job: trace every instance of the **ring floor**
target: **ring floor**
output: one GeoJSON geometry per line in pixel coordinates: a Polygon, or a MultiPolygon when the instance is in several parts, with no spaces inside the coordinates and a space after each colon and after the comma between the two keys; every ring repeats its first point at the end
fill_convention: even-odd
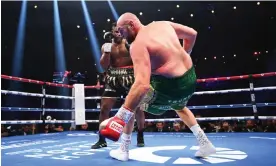
{"type": "Polygon", "coordinates": [[[209,138],[217,148],[217,153],[205,159],[194,158],[194,154],[198,148],[194,136],[189,133],[145,133],[145,142],[146,146],[141,148],[136,147],[136,134],[134,133],[132,139],[132,146],[130,152],[130,160],[126,162],[117,161],[109,157],[109,150],[115,149],[119,146],[119,142],[108,142],[108,147],[96,150],[90,149],[91,145],[96,142],[98,138],[97,134],[89,132],[68,132],[22,136],[2,138],[1,145],[2,166],[7,166],[58,166],[62,165],[71,166],[94,166],[136,166],[140,165],[149,166],[168,165],[166,166],[185,165],[207,165],[240,166],[252,165],[255,166],[276,165],[275,148],[276,150],[276,133],[215,133],[207,134],[209,138]]]}

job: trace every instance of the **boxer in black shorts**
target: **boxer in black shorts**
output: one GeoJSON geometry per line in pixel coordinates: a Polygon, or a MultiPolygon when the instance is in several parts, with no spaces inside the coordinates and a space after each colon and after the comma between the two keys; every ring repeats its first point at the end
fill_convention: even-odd
{"type": "MultiPolygon", "coordinates": [[[[105,85],[105,89],[102,95],[101,103],[101,107],[99,120],[99,124],[106,119],[108,119],[110,111],[116,102],[118,98],[121,98],[121,96],[126,96],[128,92],[134,81],[134,76],[132,60],[128,51],[129,47],[125,39],[123,39],[118,31],[117,32],[116,24],[112,24],[112,32],[107,32],[104,36],[105,40],[110,40],[103,44],[101,51],[102,55],[100,61],[101,65],[104,69],[106,74],[104,79],[105,85]]],[[[138,129],[137,142],[137,146],[140,147],[144,146],[144,141],[143,134],[145,117],[144,116],[144,110],[142,111],[136,111],[136,116],[138,129]]],[[[103,136],[99,135],[99,139],[98,142],[91,146],[92,149],[96,149],[108,146],[103,136]]]]}

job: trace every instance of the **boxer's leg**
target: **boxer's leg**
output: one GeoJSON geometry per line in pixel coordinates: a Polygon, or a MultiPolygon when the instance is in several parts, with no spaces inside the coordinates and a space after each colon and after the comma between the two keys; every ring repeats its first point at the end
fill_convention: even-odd
{"type": "Polygon", "coordinates": [[[144,145],[144,135],[143,137],[144,128],[145,120],[144,107],[139,107],[136,111],[136,122],[138,127],[137,138],[137,146],[139,147],[143,147],[144,145]]]}
{"type": "MultiPolygon", "coordinates": [[[[116,91],[116,89],[111,88],[107,83],[105,86],[105,90],[102,96],[101,102],[101,106],[99,118],[99,124],[101,124],[101,122],[109,118],[109,114],[112,108],[116,102],[117,101],[118,91],[116,91]]],[[[98,142],[91,146],[93,147],[90,148],[95,149],[102,148],[107,146],[105,139],[102,135],[99,134],[99,138],[98,142]]]]}
{"type": "Polygon", "coordinates": [[[116,102],[117,99],[112,97],[107,97],[109,98],[103,97],[101,100],[101,106],[99,118],[99,123],[100,123],[105,120],[109,118],[109,114],[111,110],[116,102]]]}
{"type": "MultiPolygon", "coordinates": [[[[123,135],[122,133],[121,140],[121,147],[120,145],[121,151],[128,152],[130,143],[131,143],[131,137],[134,127],[135,120],[135,116],[133,116],[126,126],[124,128],[123,135]]],[[[143,131],[144,126],[144,122],[145,118],[144,117],[144,113],[140,106],[136,111],[136,117],[138,114],[138,119],[136,118],[137,119],[138,129],[137,144],[139,146],[144,146],[143,131]],[[139,126],[140,124],[140,128],[139,126]]]]}
{"type": "Polygon", "coordinates": [[[198,151],[196,152],[195,156],[198,157],[206,157],[210,155],[215,153],[216,151],[215,147],[213,145],[209,140],[197,122],[195,117],[193,113],[186,107],[185,108],[181,110],[177,110],[176,112],[178,115],[187,126],[188,126],[195,136],[198,142],[200,147],[198,151]]]}
{"type": "Polygon", "coordinates": [[[186,107],[182,110],[180,110],[176,111],[176,112],[183,122],[190,128],[195,125],[197,124],[197,122],[193,113],[186,107]]]}
{"type": "MultiPolygon", "coordinates": [[[[110,98],[102,98],[101,101],[101,106],[99,118],[99,124],[103,121],[109,118],[109,114],[116,101],[116,98],[108,97],[110,98]]],[[[94,149],[103,148],[101,147],[106,147],[107,145],[105,139],[102,135],[99,134],[99,138],[98,142],[91,146],[93,147],[90,148],[94,149]]]]}
{"type": "Polygon", "coordinates": [[[111,150],[110,153],[110,155],[111,157],[121,161],[127,161],[129,158],[129,147],[131,144],[131,135],[134,128],[135,116],[133,116],[124,128],[124,130],[121,136],[121,143],[119,148],[115,150],[111,150]]]}

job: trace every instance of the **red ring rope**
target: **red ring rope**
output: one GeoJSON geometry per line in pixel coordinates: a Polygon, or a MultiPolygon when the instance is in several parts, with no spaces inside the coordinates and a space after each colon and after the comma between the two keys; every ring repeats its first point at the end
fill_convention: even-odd
{"type": "MultiPolygon", "coordinates": [[[[23,78],[11,76],[5,75],[1,75],[1,78],[9,80],[19,81],[20,82],[24,82],[36,84],[42,85],[45,84],[49,86],[59,87],[72,88],[74,87],[71,85],[63,84],[59,84],[50,82],[46,82],[35,80],[23,78]]],[[[91,86],[85,86],[85,88],[90,89],[94,89],[103,88],[103,86],[98,84],[99,85],[91,86]]]]}
{"type": "Polygon", "coordinates": [[[254,78],[265,77],[276,76],[276,72],[270,72],[268,73],[255,74],[249,75],[251,74],[247,75],[234,76],[226,77],[221,77],[213,78],[201,79],[197,79],[197,81],[198,83],[203,82],[221,81],[230,80],[237,80],[248,79],[251,75],[254,78]]]}
{"type": "MultiPolygon", "coordinates": [[[[197,81],[198,83],[205,82],[224,81],[227,80],[237,80],[248,79],[251,75],[253,78],[266,77],[276,76],[276,72],[268,72],[270,73],[266,73],[247,75],[234,76],[226,77],[209,78],[203,79],[197,79],[197,81]]],[[[37,84],[43,85],[44,83],[49,86],[62,87],[69,88],[73,88],[73,86],[72,85],[60,84],[53,83],[49,82],[46,82],[35,80],[23,78],[10,76],[6,75],[1,75],[1,78],[9,80],[13,80],[16,81],[32,83],[37,84]]],[[[96,89],[103,88],[103,85],[97,84],[98,85],[86,86],[84,87],[87,89],[96,89]]]]}

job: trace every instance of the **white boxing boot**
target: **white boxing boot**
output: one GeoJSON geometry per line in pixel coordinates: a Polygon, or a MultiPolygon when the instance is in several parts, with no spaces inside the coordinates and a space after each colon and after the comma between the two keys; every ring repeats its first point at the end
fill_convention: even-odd
{"type": "Polygon", "coordinates": [[[131,143],[131,135],[130,135],[123,133],[121,137],[121,144],[119,148],[115,150],[111,150],[109,154],[110,154],[111,157],[120,161],[128,161],[129,159],[129,147],[131,143]]]}
{"type": "Polygon", "coordinates": [[[119,148],[115,150],[111,150],[109,154],[111,157],[120,161],[128,161],[129,159],[129,152],[124,152],[119,148]]]}
{"type": "Polygon", "coordinates": [[[209,140],[202,129],[200,127],[197,123],[196,125],[195,125],[190,128],[191,130],[195,136],[199,144],[199,150],[195,153],[195,157],[199,157],[204,158],[216,153],[216,148],[214,146],[209,140]]]}
{"type": "Polygon", "coordinates": [[[199,150],[195,153],[195,157],[204,158],[205,158],[211,155],[216,153],[216,149],[212,143],[210,142],[202,146],[200,146],[199,150]]]}

